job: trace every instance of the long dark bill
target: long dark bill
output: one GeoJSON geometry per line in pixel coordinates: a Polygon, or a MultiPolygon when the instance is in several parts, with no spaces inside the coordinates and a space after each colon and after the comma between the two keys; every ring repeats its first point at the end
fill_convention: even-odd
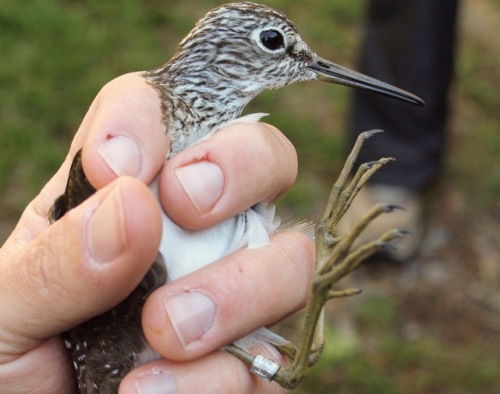
{"type": "Polygon", "coordinates": [[[418,97],[408,92],[388,84],[336,64],[327,60],[318,57],[307,67],[318,75],[318,79],[323,81],[371,91],[383,95],[420,106],[425,106],[424,101],[418,97]]]}

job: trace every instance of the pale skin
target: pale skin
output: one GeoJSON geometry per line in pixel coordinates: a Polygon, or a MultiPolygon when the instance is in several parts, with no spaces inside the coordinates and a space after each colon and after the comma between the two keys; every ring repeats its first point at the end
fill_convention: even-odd
{"type": "MultiPolygon", "coordinates": [[[[204,228],[231,216],[262,200],[276,198],[289,188],[295,179],[297,167],[296,152],[284,135],[271,126],[262,123],[233,125],[222,130],[212,138],[182,152],[165,164],[164,157],[169,148],[156,91],[136,74],[127,74],[107,84],[93,102],[76,135],[66,159],[60,169],[28,206],[15,229],[0,250],[0,393],[75,393],[71,364],[58,334],[108,309],[123,299],[139,282],[156,256],[161,235],[160,208],[147,185],[161,171],[161,202],[170,216],[180,225],[193,229],[204,228]],[[217,164],[223,172],[224,184],[220,197],[201,213],[187,195],[175,174],[175,170],[201,159],[217,164]],[[47,213],[55,198],[63,192],[72,157],[82,145],[84,170],[98,192],[53,225],[48,227],[47,213]],[[104,143],[120,136],[127,136],[137,144],[137,154],[127,153],[111,166],[99,152],[104,143]]],[[[239,251],[199,271],[160,288],[149,297],[141,320],[151,345],[166,359],[141,366],[130,373],[120,385],[120,394],[154,393],[155,378],[169,376],[178,393],[281,393],[285,391],[275,383],[267,383],[249,373],[247,366],[229,354],[218,351],[220,347],[264,325],[274,323],[305,305],[308,285],[314,266],[314,244],[303,234],[288,232],[274,236],[269,245],[260,249],[239,251]],[[180,342],[162,305],[164,300],[187,291],[201,292],[214,302],[216,313],[213,323],[195,343],[185,347],[180,342]]]]}

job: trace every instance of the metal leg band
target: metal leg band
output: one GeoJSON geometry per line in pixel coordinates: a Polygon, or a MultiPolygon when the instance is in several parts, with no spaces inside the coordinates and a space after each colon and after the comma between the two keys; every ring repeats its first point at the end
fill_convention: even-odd
{"type": "Polygon", "coordinates": [[[265,380],[270,381],[272,380],[280,368],[280,365],[273,361],[261,355],[257,355],[254,360],[250,368],[251,372],[265,380]]]}

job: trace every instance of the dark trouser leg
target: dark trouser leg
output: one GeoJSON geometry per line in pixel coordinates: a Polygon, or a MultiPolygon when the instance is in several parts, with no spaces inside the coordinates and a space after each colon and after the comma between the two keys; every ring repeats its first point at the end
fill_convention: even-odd
{"type": "Polygon", "coordinates": [[[457,0],[372,0],[369,4],[365,41],[362,51],[360,71],[364,73],[407,90],[423,98],[427,107],[420,108],[361,91],[354,92],[354,102],[350,129],[353,142],[359,132],[379,127],[387,132],[382,135],[378,135],[368,141],[360,155],[359,162],[365,162],[387,156],[395,157],[398,161],[387,166],[374,176],[373,183],[397,185],[420,191],[437,177],[444,149],[448,102],[447,98],[453,70],[457,6],[457,0]]]}

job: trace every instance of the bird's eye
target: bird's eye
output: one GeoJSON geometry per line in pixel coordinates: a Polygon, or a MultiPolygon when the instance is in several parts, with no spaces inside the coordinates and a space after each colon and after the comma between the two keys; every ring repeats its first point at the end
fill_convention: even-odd
{"type": "Polygon", "coordinates": [[[261,42],[264,46],[265,47],[273,51],[284,47],[284,40],[283,35],[279,32],[275,30],[268,30],[260,33],[260,38],[261,42]]]}

